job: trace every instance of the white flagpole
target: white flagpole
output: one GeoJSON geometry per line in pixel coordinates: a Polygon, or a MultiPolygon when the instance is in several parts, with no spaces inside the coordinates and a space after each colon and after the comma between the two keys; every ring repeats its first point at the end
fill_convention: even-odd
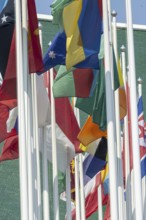
{"type": "Polygon", "coordinates": [[[71,214],[71,187],[70,183],[71,185],[70,170],[70,166],[68,166],[66,170],[66,200],[67,214],[67,220],[71,220],[72,219],[71,214]]]}
{"type": "Polygon", "coordinates": [[[79,187],[80,189],[79,176],[79,158],[77,154],[75,157],[75,196],[76,206],[75,204],[76,208],[76,220],[81,220],[81,216],[80,209],[81,211],[80,204],[80,192],[79,187]]]}
{"type": "Polygon", "coordinates": [[[20,182],[20,192],[21,212],[21,220],[24,220],[29,219],[28,200],[28,193],[27,172],[27,168],[26,149],[26,132],[25,127],[26,129],[25,111],[24,92],[26,88],[26,79],[27,73],[24,73],[23,65],[24,65],[23,61],[23,57],[22,46],[23,48],[22,41],[22,31],[21,20],[22,22],[21,13],[21,1],[17,1],[15,2],[16,22],[16,43],[17,59],[16,57],[17,63],[17,88],[18,102],[19,130],[19,162],[20,182]]]}
{"type": "MultiPolygon", "coordinates": [[[[42,168],[43,184],[42,188],[43,196],[43,216],[44,220],[50,220],[50,211],[49,194],[49,190],[48,173],[49,173],[48,166],[47,154],[46,137],[46,128],[44,125],[44,127],[39,129],[40,131],[40,138],[42,142],[41,141],[42,147],[42,168]]],[[[42,26],[40,22],[39,23],[39,36],[40,40],[41,48],[43,48],[42,31],[42,26]]],[[[47,76],[48,78],[48,73],[47,76]]]]}
{"type": "MultiPolygon", "coordinates": [[[[142,191],[143,205],[143,217],[145,220],[146,216],[146,176],[144,176],[141,181],[142,181],[142,191]]],[[[137,83],[138,81],[138,96],[141,97],[142,97],[142,84],[143,82],[141,78],[138,78],[137,83]]]]}
{"type": "Polygon", "coordinates": [[[103,0],[103,14],[104,34],[104,44],[105,64],[105,72],[106,92],[106,103],[107,123],[108,141],[108,145],[109,165],[109,169],[110,195],[110,199],[111,219],[114,220],[119,220],[118,203],[117,187],[116,172],[116,160],[115,151],[114,132],[114,92],[112,89],[112,79],[111,75],[110,56],[110,50],[109,31],[108,15],[107,4],[107,0],[103,0]]]}
{"type": "MultiPolygon", "coordinates": [[[[117,170],[118,192],[118,196],[119,214],[119,220],[123,220],[124,218],[124,197],[123,182],[123,178],[122,161],[122,157],[121,140],[121,133],[120,116],[119,99],[119,90],[118,88],[115,92],[115,106],[116,124],[116,130],[117,148],[117,170]]],[[[116,19],[117,13],[114,11],[112,11],[112,28],[113,44],[115,56],[117,67],[118,65],[118,56],[117,39],[117,34],[116,19]]]]}
{"type": "Polygon", "coordinates": [[[48,185],[49,187],[48,178],[48,167],[47,154],[46,137],[46,128],[44,127],[40,129],[41,133],[42,146],[43,150],[42,153],[42,164],[43,162],[42,166],[43,180],[43,214],[44,218],[42,219],[46,220],[50,220],[50,211],[49,194],[49,189],[48,185]]]}
{"type": "Polygon", "coordinates": [[[53,69],[54,68],[50,69],[50,85],[51,101],[51,117],[52,133],[52,156],[53,172],[53,185],[54,207],[54,220],[59,220],[59,208],[58,187],[58,180],[57,157],[57,149],[56,142],[56,138],[55,121],[56,123],[55,116],[55,103],[52,90],[53,82],[53,69]]]}
{"type": "Polygon", "coordinates": [[[134,183],[135,199],[135,203],[136,219],[141,220],[143,219],[143,215],[142,196],[141,181],[140,164],[140,160],[139,143],[138,124],[138,120],[137,103],[136,84],[136,79],[135,62],[134,43],[133,34],[132,17],[131,4],[131,0],[126,0],[126,12],[127,22],[128,50],[129,70],[129,75],[130,81],[129,79],[130,93],[130,100],[131,118],[132,124],[131,128],[132,136],[133,159],[134,173],[134,183]]]}
{"type": "MultiPolygon", "coordinates": [[[[124,118],[124,139],[125,157],[124,159],[125,163],[125,175],[126,199],[126,216],[127,220],[130,219],[132,219],[132,214],[131,197],[131,180],[130,165],[130,161],[129,144],[129,137],[128,120],[128,113],[124,118]]],[[[121,59],[122,69],[124,84],[125,90],[127,95],[126,83],[127,83],[126,65],[126,58],[125,54],[126,50],[124,46],[122,46],[121,49],[121,59]]],[[[128,98],[127,101],[128,103],[128,98]]]]}
{"type": "MultiPolygon", "coordinates": [[[[79,219],[85,220],[85,199],[84,190],[83,173],[83,169],[82,154],[78,154],[80,155],[76,155],[75,166],[76,166],[75,171],[75,181],[77,185],[76,189],[76,194],[74,195],[78,195],[76,197],[77,200],[76,201],[76,215],[77,215],[79,219]],[[77,189],[77,187],[78,187],[80,188],[77,189]],[[79,180],[76,179],[79,178],[79,180]],[[79,196],[78,194],[79,192],[79,196]],[[77,172],[79,173],[76,173],[77,172]]],[[[75,106],[74,109],[74,111],[77,121],[80,127],[80,119],[79,108],[78,110],[75,106]]],[[[76,98],[73,99],[76,101],[76,98]]]]}
{"type": "MultiPolygon", "coordinates": [[[[98,193],[97,191],[98,197],[98,220],[103,220],[103,216],[102,203],[102,192],[101,183],[98,187],[98,193]]],[[[100,175],[101,175],[101,174],[100,173],[100,175]]]]}

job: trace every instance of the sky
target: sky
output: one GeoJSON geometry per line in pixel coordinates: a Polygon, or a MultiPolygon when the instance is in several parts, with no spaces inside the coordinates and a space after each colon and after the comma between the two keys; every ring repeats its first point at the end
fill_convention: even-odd
{"type": "MultiPolygon", "coordinates": [[[[131,0],[132,8],[133,23],[135,24],[139,24],[146,25],[146,0],[131,0]]],[[[117,13],[117,22],[121,22],[124,23],[126,22],[125,5],[125,1],[123,0],[111,0],[111,10],[115,10],[117,13]]],[[[38,13],[43,14],[51,14],[50,5],[53,1],[54,0],[34,0],[36,1],[37,11],[38,13]]]]}

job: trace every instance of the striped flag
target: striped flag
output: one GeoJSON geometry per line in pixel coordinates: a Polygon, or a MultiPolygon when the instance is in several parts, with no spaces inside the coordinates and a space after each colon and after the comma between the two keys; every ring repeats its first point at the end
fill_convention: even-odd
{"type": "Polygon", "coordinates": [[[146,142],[144,136],[144,118],[143,105],[142,96],[140,96],[138,102],[138,120],[139,134],[139,138],[140,150],[141,166],[141,178],[143,178],[146,174],[146,142]]]}

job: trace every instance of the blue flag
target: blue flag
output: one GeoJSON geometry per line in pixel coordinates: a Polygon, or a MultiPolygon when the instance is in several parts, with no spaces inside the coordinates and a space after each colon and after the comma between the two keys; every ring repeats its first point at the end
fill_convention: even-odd
{"type": "MultiPolygon", "coordinates": [[[[44,72],[45,72],[50,69],[56,66],[57,65],[65,65],[66,59],[66,37],[65,32],[57,33],[53,40],[52,44],[51,45],[48,49],[48,50],[45,55],[43,60],[44,64],[44,72]]],[[[98,54],[99,53],[95,53],[87,58],[83,61],[79,63],[74,67],[78,68],[88,68],[99,69],[98,54]]]]}

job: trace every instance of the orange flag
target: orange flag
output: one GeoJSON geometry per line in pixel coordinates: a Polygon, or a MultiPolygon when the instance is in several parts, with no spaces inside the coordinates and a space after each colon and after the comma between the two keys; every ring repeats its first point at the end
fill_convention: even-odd
{"type": "Polygon", "coordinates": [[[95,140],[100,138],[103,137],[107,137],[107,131],[104,131],[100,130],[100,129],[98,125],[92,122],[92,117],[90,116],[86,121],[84,125],[78,135],[78,139],[82,144],[86,146],[95,140]]]}

